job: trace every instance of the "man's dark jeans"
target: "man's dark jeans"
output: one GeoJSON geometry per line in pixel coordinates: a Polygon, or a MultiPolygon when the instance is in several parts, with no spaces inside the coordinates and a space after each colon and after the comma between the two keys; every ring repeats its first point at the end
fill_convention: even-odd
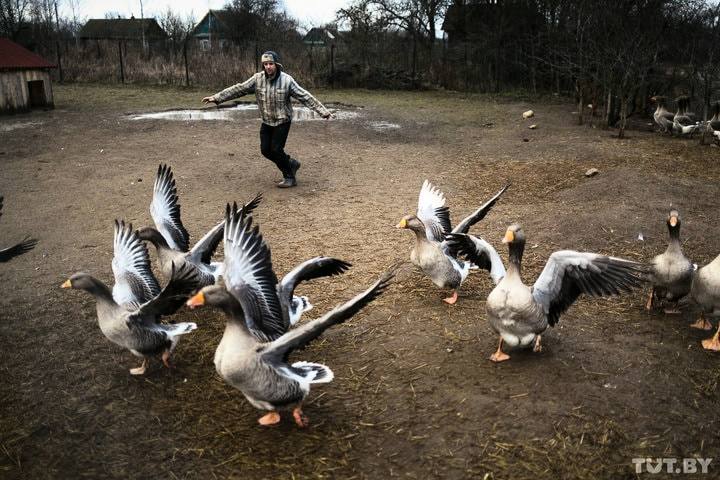
{"type": "Polygon", "coordinates": [[[291,172],[291,158],[284,150],[290,127],[292,122],[287,122],[276,126],[272,126],[262,123],[260,131],[261,149],[262,155],[275,163],[277,167],[282,173],[284,178],[290,178],[293,176],[291,172]]]}

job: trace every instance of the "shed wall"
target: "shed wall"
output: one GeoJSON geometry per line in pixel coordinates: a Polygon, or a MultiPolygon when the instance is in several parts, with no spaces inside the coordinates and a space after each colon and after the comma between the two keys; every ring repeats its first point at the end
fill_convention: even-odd
{"type": "Polygon", "coordinates": [[[29,99],[28,82],[42,79],[45,93],[46,106],[50,107],[54,107],[54,102],[51,82],[49,72],[37,69],[30,69],[28,70],[20,70],[4,71],[0,72],[0,113],[11,113],[29,110],[29,99]]]}

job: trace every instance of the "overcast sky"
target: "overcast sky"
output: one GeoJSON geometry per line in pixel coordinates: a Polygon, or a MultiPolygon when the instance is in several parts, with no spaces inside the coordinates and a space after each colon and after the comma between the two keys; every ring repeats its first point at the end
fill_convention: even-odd
{"type": "MultiPolygon", "coordinates": [[[[337,10],[349,4],[351,0],[280,0],[289,15],[297,19],[301,27],[305,29],[333,21],[337,10]]],[[[184,17],[192,13],[196,21],[200,20],[209,9],[221,9],[228,0],[143,0],[143,12],[146,18],[156,16],[165,11],[170,5],[172,10],[184,17]]],[[[140,0],[78,0],[79,6],[79,19],[104,18],[106,12],[115,12],[128,17],[132,15],[140,18],[140,0]]],[[[70,17],[72,13],[69,0],[59,0],[61,11],[60,16],[70,17]]]]}

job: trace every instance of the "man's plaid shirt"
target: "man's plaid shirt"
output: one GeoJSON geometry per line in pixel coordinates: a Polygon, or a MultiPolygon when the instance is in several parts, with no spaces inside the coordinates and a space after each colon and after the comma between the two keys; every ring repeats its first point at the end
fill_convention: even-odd
{"type": "Polygon", "coordinates": [[[291,97],[296,99],[322,116],[331,114],[322,104],[308,92],[298,85],[296,81],[289,75],[279,70],[274,80],[269,80],[264,72],[258,72],[244,82],[229,87],[214,95],[217,103],[240,97],[254,92],[261,115],[263,123],[274,127],[292,120],[292,112],[291,97]]]}

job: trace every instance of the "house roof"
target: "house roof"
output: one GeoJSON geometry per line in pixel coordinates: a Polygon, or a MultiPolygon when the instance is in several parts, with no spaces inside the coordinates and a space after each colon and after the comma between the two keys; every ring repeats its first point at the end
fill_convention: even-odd
{"type": "Polygon", "coordinates": [[[326,45],[335,43],[337,39],[338,35],[337,31],[334,32],[326,28],[321,28],[315,27],[310,29],[304,37],[302,41],[306,44],[321,45],[326,45]]]}
{"type": "Polygon", "coordinates": [[[80,39],[136,39],[141,37],[144,31],[145,37],[158,39],[163,38],[167,38],[167,34],[157,22],[154,18],[145,18],[141,19],[131,18],[129,19],[91,19],[84,25],[79,34],[80,39]]]}
{"type": "Polygon", "coordinates": [[[7,38],[0,38],[0,69],[32,69],[55,68],[55,65],[47,61],[38,55],[28,50],[7,38]]]}

